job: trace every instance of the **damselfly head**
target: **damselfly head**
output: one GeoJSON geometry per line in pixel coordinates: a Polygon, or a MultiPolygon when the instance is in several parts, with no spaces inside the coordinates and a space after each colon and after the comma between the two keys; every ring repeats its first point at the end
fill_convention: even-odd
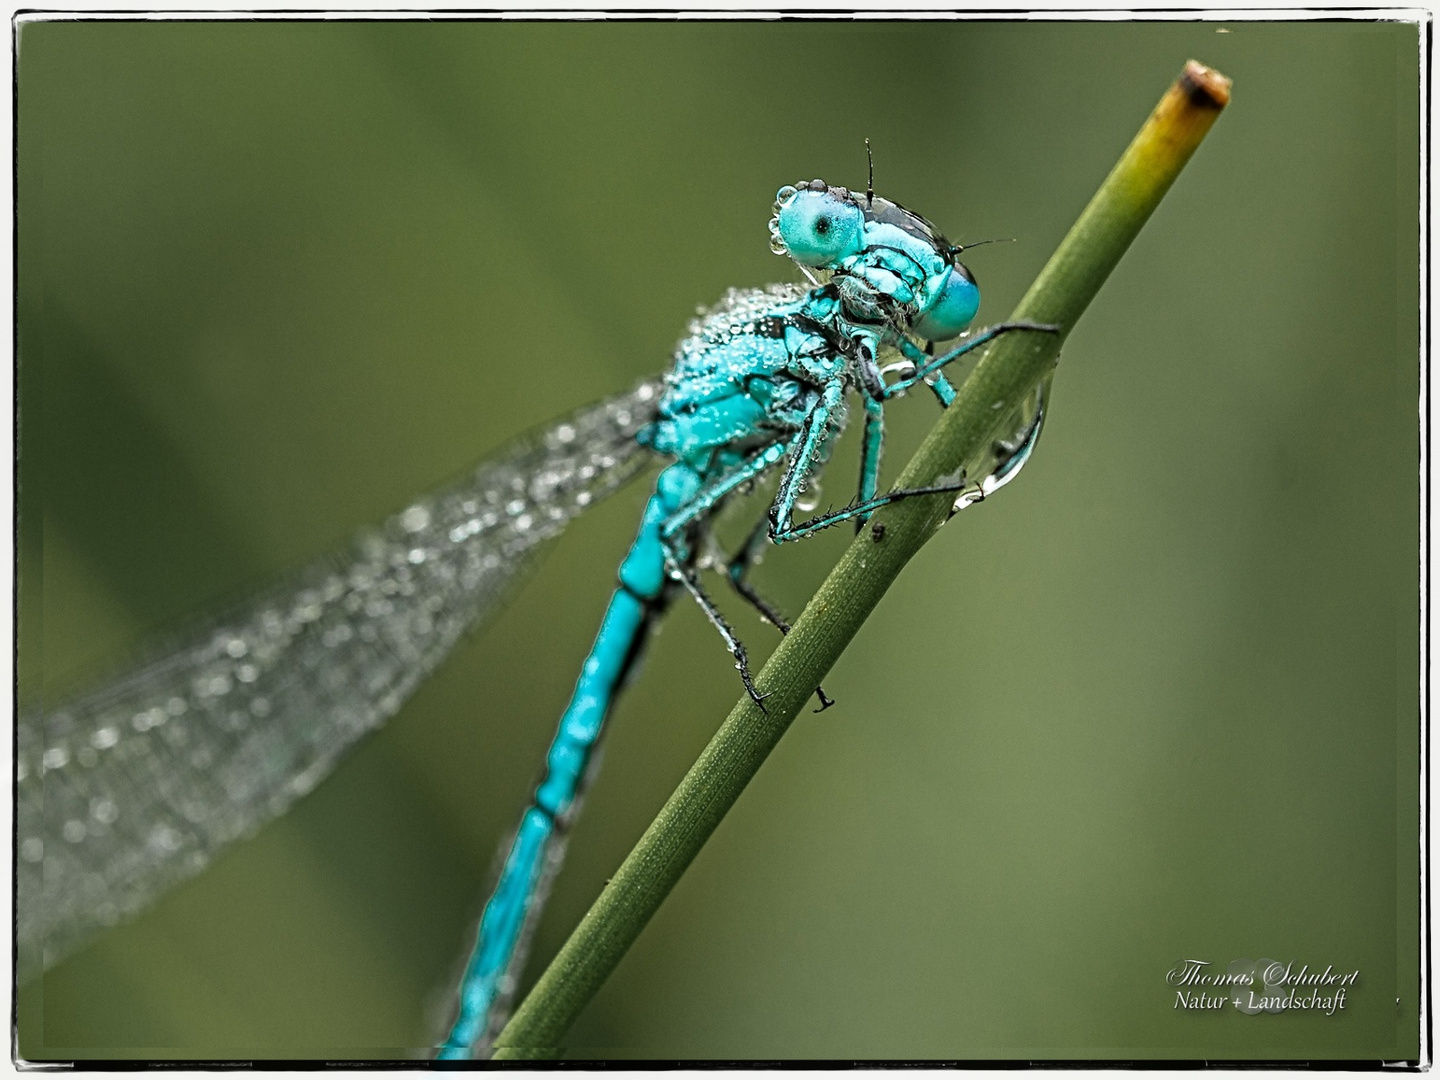
{"type": "Polygon", "coordinates": [[[779,188],[769,223],[771,250],[812,268],[836,269],[842,261],[862,252],[867,241],[866,234],[869,226],[891,226],[947,261],[959,248],[949,243],[936,227],[924,217],[888,199],[874,195],[872,191],[858,192],[817,179],[779,188]]]}
{"type": "Polygon", "coordinates": [[[780,188],[769,224],[771,251],[791,257],[805,271],[828,271],[836,276],[844,303],[863,321],[883,320],[935,342],[955,337],[968,326],[978,312],[979,291],[973,276],[957,257],[962,248],[949,242],[930,221],[897,203],[867,191],[860,193],[816,179],[780,188]]]}

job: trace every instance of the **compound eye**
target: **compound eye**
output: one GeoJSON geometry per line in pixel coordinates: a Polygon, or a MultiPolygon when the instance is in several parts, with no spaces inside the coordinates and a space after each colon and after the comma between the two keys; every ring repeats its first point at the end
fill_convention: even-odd
{"type": "Polygon", "coordinates": [[[943,341],[957,336],[970,325],[978,311],[980,296],[978,287],[967,269],[957,263],[952,268],[942,288],[922,313],[912,321],[912,329],[923,338],[930,341],[943,341]]]}
{"type": "Polygon", "coordinates": [[[802,189],[796,192],[779,208],[776,220],[776,235],[785,252],[801,264],[817,268],[832,267],[843,259],[861,251],[864,216],[859,208],[828,193],[802,189]]]}

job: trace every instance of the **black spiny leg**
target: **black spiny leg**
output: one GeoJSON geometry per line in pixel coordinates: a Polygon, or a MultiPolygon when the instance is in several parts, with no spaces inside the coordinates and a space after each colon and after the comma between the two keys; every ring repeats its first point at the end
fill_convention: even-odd
{"type": "MultiPolygon", "coordinates": [[[[762,617],[776,627],[784,636],[790,632],[791,625],[775,606],[758,592],[745,577],[758,560],[759,554],[768,540],[768,518],[762,517],[745,541],[725,567],[725,576],[740,597],[756,609],[762,617]]],[[[820,706],[813,712],[820,713],[836,703],[823,691],[823,686],[818,686],[815,691],[820,706]]]]}
{"type": "Polygon", "coordinates": [[[759,692],[753,681],[745,648],[737,636],[699,584],[690,565],[682,563],[667,546],[666,560],[669,567],[718,631],[735,660],[743,683],[750,698],[763,712],[767,712],[763,703],[765,696],[759,692]]]}
{"type": "Polygon", "coordinates": [[[776,542],[786,542],[805,538],[820,530],[871,512],[883,506],[909,498],[920,496],[963,492],[970,486],[963,481],[910,489],[897,489],[862,503],[854,504],[842,510],[826,514],[798,524],[775,534],[776,542]]]}

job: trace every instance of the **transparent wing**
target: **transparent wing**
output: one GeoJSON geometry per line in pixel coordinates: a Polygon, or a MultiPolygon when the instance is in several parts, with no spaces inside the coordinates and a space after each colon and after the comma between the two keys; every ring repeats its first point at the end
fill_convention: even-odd
{"type": "Polygon", "coordinates": [[[69,703],[21,718],[18,736],[17,944],[22,972],[56,962],[93,931],[136,912],[169,886],[199,871],[217,850],[279,814],[322,779],[356,740],[391,716],[467,630],[494,609],[530,554],[584,509],[644,469],[649,457],[633,437],[652,416],[661,388],[658,380],[577,413],[481,464],[466,479],[416,502],[334,556],[318,559],[270,590],[195,628],[130,672],[69,703]]]}

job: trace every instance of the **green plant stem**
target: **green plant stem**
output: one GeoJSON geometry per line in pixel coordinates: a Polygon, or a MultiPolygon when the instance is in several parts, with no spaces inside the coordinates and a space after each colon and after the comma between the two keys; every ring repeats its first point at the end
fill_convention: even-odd
{"type": "MultiPolygon", "coordinates": [[[[864,530],[841,559],[755,680],[766,697],[767,712],[743,697],[496,1040],[495,1059],[553,1058],[567,1029],[611,973],[908,560],[946,522],[954,496],[916,497],[884,508],[872,518],[884,530],[864,530]]],[[[1213,123],[1229,97],[1229,80],[1192,60],[1160,102],[1011,316],[1060,326],[1060,334],[1017,332],[1000,337],[987,351],[897,481],[900,488],[925,486],[954,473],[998,436],[1024,400],[1052,374],[1063,341],[1213,123]]]]}

